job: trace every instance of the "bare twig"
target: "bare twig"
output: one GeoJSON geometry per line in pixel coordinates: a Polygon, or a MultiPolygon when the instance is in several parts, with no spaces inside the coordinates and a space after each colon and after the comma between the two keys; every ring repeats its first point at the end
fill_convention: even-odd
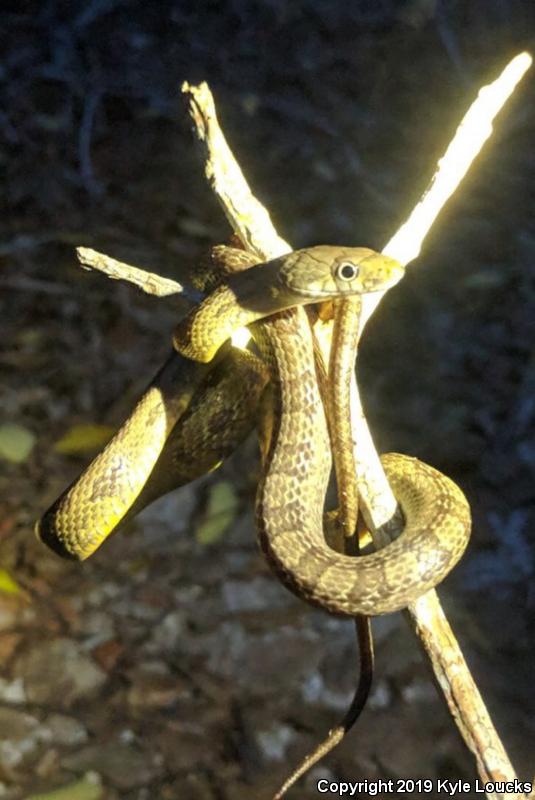
{"type": "MultiPolygon", "coordinates": [[[[456,189],[483,145],[491,134],[493,120],[531,64],[531,55],[522,52],[512,60],[493,84],[483,87],[461,122],[443,157],[438,161],[438,167],[422,197],[404,223],[385,246],[383,252],[406,265],[418,255],[423,241],[443,206],[456,189]]],[[[357,463],[357,478],[366,523],[373,529],[381,528],[392,516],[396,503],[384,474],[363,413],[356,383],[353,387],[353,402],[352,417],[354,440],[359,443],[355,456],[357,463]]],[[[385,294],[378,292],[363,296],[360,322],[361,332],[385,294]]]]}
{"type": "MultiPolygon", "coordinates": [[[[424,647],[430,660],[436,681],[443,694],[451,714],[466,744],[475,757],[478,773],[483,783],[504,781],[514,782],[516,777],[513,767],[497,734],[480,693],[469,671],[461,651],[437,597],[436,592],[432,591],[422,596],[404,612],[424,647]]],[[[497,792],[487,791],[487,798],[519,798],[524,796],[513,792],[497,792]]]]}
{"type": "MultiPolygon", "coordinates": [[[[428,657],[438,685],[466,744],[473,753],[482,782],[515,781],[515,772],[493,725],[484,703],[434,591],[429,591],[404,611],[428,657]]],[[[525,52],[512,60],[494,83],[481,89],[476,99],[461,122],[427,189],[406,222],[389,241],[383,252],[405,264],[418,255],[424,238],[446,201],[454,192],[481,148],[492,132],[492,121],[531,64],[531,57],[525,52]]],[[[355,455],[358,464],[357,475],[364,514],[377,546],[388,544],[389,537],[384,526],[396,504],[376,453],[362,409],[355,382],[354,388],[352,417],[354,440],[359,443],[355,455]]],[[[361,330],[381,300],[381,294],[363,296],[361,330]]],[[[505,795],[488,791],[486,797],[495,798],[505,795]]],[[[508,798],[522,796],[509,792],[508,798]]]]}
{"type": "MultiPolygon", "coordinates": [[[[182,90],[189,98],[189,112],[194,122],[197,135],[205,155],[205,173],[219,201],[232,228],[246,247],[265,259],[274,258],[291,250],[290,245],[278,236],[267,211],[254,197],[236,160],[226,141],[217,121],[214,99],[206,83],[196,87],[184,82],[182,90]]],[[[360,713],[368,695],[373,667],[373,652],[370,628],[361,624],[357,628],[361,669],[365,667],[353,701],[342,722],[336,726],[310,756],[305,758],[277,793],[274,799],[282,797],[294,782],[325,754],[338,744],[360,713]]],[[[322,348],[324,360],[328,363],[332,323],[322,324],[322,348]]]]}
{"type": "Polygon", "coordinates": [[[233,154],[228,145],[217,120],[214,100],[208,85],[204,82],[196,87],[184,81],[181,91],[187,96],[190,115],[194,123],[197,136],[205,157],[205,174],[210,185],[220,203],[232,229],[237,234],[244,246],[264,259],[275,258],[291,251],[290,245],[278,235],[271,221],[268,211],[253,195],[233,154]]]}
{"type": "Polygon", "coordinates": [[[438,162],[438,167],[422,197],[411,213],[408,220],[403,224],[386,245],[383,252],[398,260],[405,265],[418,256],[424,239],[444,205],[455,191],[482,147],[493,132],[493,121],[532,64],[532,56],[526,52],[522,52],[513,58],[494,82],[481,88],[476,99],[471,105],[461,122],[443,157],[438,162]]]}
{"type": "Polygon", "coordinates": [[[185,289],[182,285],[175,281],[116,260],[104,254],[89,248],[78,247],[76,251],[79,262],[84,269],[101,271],[113,280],[122,280],[133,284],[146,293],[156,296],[161,297],[184,293],[185,289]]]}
{"type": "MultiPolygon", "coordinates": [[[[467,745],[474,755],[481,781],[514,781],[515,774],[442,610],[434,590],[423,596],[407,610],[406,615],[420,640],[451,713],[467,745]]],[[[264,258],[272,258],[289,251],[290,247],[276,232],[265,208],[254,198],[230,150],[218,125],[213,98],[206,84],[196,87],[184,83],[183,90],[189,97],[191,114],[205,154],[207,177],[233,228],[247,248],[264,258]]],[[[363,414],[355,382],[352,387],[352,417],[355,439],[358,443],[357,476],[366,521],[376,533],[375,539],[380,546],[388,541],[381,531],[396,509],[396,502],[388,485],[363,414]]],[[[87,248],[78,248],[78,257],[85,267],[102,271],[113,279],[129,281],[148,293],[161,297],[184,292],[183,287],[178,283],[117,261],[87,248]]],[[[409,242],[409,255],[400,258],[399,238],[406,230],[404,225],[384,250],[405,263],[415,255],[414,244],[409,242]]],[[[378,303],[365,298],[367,306],[363,311],[363,325],[378,303]]],[[[504,796],[489,791],[486,796],[493,799],[504,796]]],[[[507,798],[524,796],[508,793],[507,798]]],[[[490,134],[487,128],[483,140],[490,134]]]]}
{"type": "MultiPolygon", "coordinates": [[[[467,745],[474,754],[479,774],[483,781],[515,780],[514,770],[495,731],[457,643],[442,611],[435,592],[430,592],[411,606],[407,614],[425,652],[454,719],[467,745]]],[[[206,175],[223,208],[232,227],[246,245],[264,258],[273,257],[287,251],[289,247],[276,233],[267,212],[253,196],[218,126],[213,98],[206,84],[196,87],[184,84],[183,91],[190,97],[190,110],[206,159],[206,175]]],[[[357,475],[367,521],[373,531],[381,530],[396,510],[396,502],[388,485],[366,423],[355,383],[353,387],[353,419],[355,439],[359,444],[357,475]],[[361,456],[363,446],[368,455],[364,460],[361,456]]],[[[363,314],[363,324],[373,311],[376,304],[363,314]]],[[[488,797],[494,798],[500,796],[489,791],[488,797]]]]}

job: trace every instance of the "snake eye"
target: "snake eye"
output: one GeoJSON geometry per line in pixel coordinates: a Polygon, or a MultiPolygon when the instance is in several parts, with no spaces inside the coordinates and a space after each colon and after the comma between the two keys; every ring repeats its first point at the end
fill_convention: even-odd
{"type": "Polygon", "coordinates": [[[343,281],[351,281],[358,277],[359,271],[359,267],[354,264],[350,262],[342,262],[337,266],[336,271],[336,277],[343,281]]]}

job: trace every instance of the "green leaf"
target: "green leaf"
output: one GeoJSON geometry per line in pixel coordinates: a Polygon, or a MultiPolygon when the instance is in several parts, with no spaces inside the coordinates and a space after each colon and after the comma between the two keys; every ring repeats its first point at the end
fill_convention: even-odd
{"type": "Polygon", "coordinates": [[[14,463],[21,463],[26,461],[35,443],[35,436],[31,431],[24,427],[16,424],[8,423],[0,426],[0,457],[14,463]]]}
{"type": "Polygon", "coordinates": [[[0,592],[7,594],[14,595],[19,595],[23,593],[23,591],[19,585],[11,576],[6,570],[0,568],[0,592]]]}
{"type": "Polygon", "coordinates": [[[99,781],[98,776],[88,774],[84,779],[45,793],[34,794],[27,796],[25,800],[101,800],[104,796],[104,790],[99,781]]]}
{"type": "Polygon", "coordinates": [[[83,454],[100,449],[107,443],[115,431],[112,427],[105,425],[100,425],[99,424],[80,424],[74,425],[53,445],[53,449],[57,452],[64,455],[72,455],[83,454]]]}
{"type": "Polygon", "coordinates": [[[196,528],[196,540],[202,544],[210,544],[218,541],[235,518],[238,505],[238,500],[233,485],[225,480],[214,484],[210,488],[206,508],[196,528]]]}

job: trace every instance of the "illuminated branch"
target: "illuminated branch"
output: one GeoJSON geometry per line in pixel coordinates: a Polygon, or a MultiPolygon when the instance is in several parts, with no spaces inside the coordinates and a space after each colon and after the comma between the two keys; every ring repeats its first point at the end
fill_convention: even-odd
{"type": "Polygon", "coordinates": [[[254,196],[224,136],[217,119],[214,99],[206,82],[196,86],[184,82],[181,89],[188,97],[190,115],[194,123],[197,135],[205,156],[205,174],[210,185],[221,205],[231,227],[246,248],[266,260],[283,255],[291,251],[290,245],[277,234],[267,210],[254,196]]]}
{"type": "MultiPolygon", "coordinates": [[[[406,613],[428,657],[438,685],[443,693],[452,715],[469,749],[473,752],[482,781],[514,781],[515,774],[466,665],[459,647],[440,606],[436,593],[432,590],[415,602],[406,613]]],[[[524,53],[516,57],[493,84],[483,88],[461,124],[425,194],[408,219],[382,251],[407,265],[418,254],[423,240],[443,205],[455,190],[479,150],[492,131],[492,120],[532,62],[530,56],[524,53]],[[452,164],[458,168],[455,176],[449,170],[452,164]]],[[[191,86],[185,83],[182,88],[189,98],[190,110],[205,157],[206,175],[232,227],[247,248],[268,260],[292,249],[277,233],[266,210],[254,197],[224,137],[217,120],[213,98],[207,85],[191,86]]],[[[365,517],[371,529],[377,529],[394,514],[396,503],[385,477],[361,408],[356,382],[352,388],[352,421],[355,441],[358,441],[357,478],[365,517]]],[[[78,248],[78,257],[84,266],[102,271],[111,278],[130,281],[146,292],[160,296],[183,292],[181,284],[122,263],[94,251],[78,248]]],[[[363,296],[361,330],[381,299],[378,295],[363,296]]],[[[329,329],[321,331],[328,348],[329,329]]],[[[511,800],[518,795],[508,794],[511,800]]]]}
{"type": "MultiPolygon", "coordinates": [[[[443,206],[455,191],[475,158],[492,132],[492,121],[532,63],[531,55],[522,52],[510,62],[495,82],[482,88],[460,124],[443,157],[439,160],[437,170],[426,190],[407,220],[381,251],[405,265],[418,256],[423,241],[443,206]]],[[[354,408],[352,415],[354,439],[359,444],[355,455],[357,466],[357,480],[367,523],[377,529],[391,519],[396,507],[396,501],[391,492],[372,441],[355,385],[353,394],[354,408]]],[[[383,297],[385,293],[377,292],[362,296],[360,327],[361,332],[383,297]]]]}
{"type": "MultiPolygon", "coordinates": [[[[483,781],[515,780],[514,770],[492,725],[490,718],[439,603],[436,593],[432,591],[412,605],[406,613],[426,653],[453,717],[468,747],[474,754],[479,774],[483,781]]],[[[477,153],[492,131],[492,120],[531,63],[530,55],[524,53],[516,57],[493,85],[482,89],[477,100],[467,114],[439,167],[429,189],[405,224],[385,247],[384,252],[406,264],[418,254],[422,241],[443,205],[456,188],[477,153]],[[453,160],[459,167],[456,177],[446,170],[453,160]],[[473,120],[479,124],[479,134],[474,133],[473,120]]],[[[266,211],[253,196],[218,125],[213,98],[206,84],[196,87],[184,84],[182,89],[190,98],[190,112],[205,153],[207,177],[225,211],[227,218],[244,243],[264,258],[275,257],[290,248],[277,234],[266,211]],[[236,186],[240,189],[237,196],[233,194],[236,186]]],[[[359,449],[357,455],[357,478],[367,521],[372,529],[377,529],[393,515],[397,505],[383,472],[364,417],[355,383],[353,387],[352,424],[359,449]]],[[[364,297],[361,329],[376,307],[381,297],[364,297]]]]}
{"type": "MultiPolygon", "coordinates": [[[[514,780],[515,774],[443,611],[434,590],[421,597],[404,612],[425,650],[444,698],[466,744],[475,756],[478,772],[483,782],[514,780]]],[[[383,252],[406,265],[419,254],[424,239],[443,206],[456,189],[493,129],[491,123],[532,63],[531,55],[522,52],[510,62],[496,81],[482,88],[460,124],[443,157],[438,161],[438,168],[423,196],[407,220],[385,246],[383,252]]],[[[396,502],[384,474],[365,419],[355,383],[353,389],[352,427],[354,441],[359,443],[354,453],[357,464],[357,478],[364,514],[371,530],[377,530],[390,518],[396,507],[396,502]]],[[[377,293],[362,297],[361,331],[383,296],[377,293]]],[[[380,546],[388,543],[387,537],[379,535],[374,541],[380,546]]]]}
{"type": "Polygon", "coordinates": [[[528,53],[524,52],[512,59],[496,80],[491,84],[482,88],[462,120],[444,155],[438,162],[438,168],[425,192],[407,220],[399,229],[382,251],[406,265],[418,256],[424,239],[444,205],[455,191],[484,144],[493,132],[493,121],[532,64],[532,58],[528,53]]]}

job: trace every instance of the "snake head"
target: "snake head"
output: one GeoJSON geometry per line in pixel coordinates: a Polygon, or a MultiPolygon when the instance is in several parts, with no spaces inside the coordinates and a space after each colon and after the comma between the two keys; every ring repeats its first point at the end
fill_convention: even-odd
{"type": "Polygon", "coordinates": [[[327,297],[360,294],[386,290],[392,287],[403,277],[405,270],[401,264],[393,259],[367,248],[321,245],[296,251],[285,257],[280,276],[281,282],[292,292],[320,299],[327,297]]]}

